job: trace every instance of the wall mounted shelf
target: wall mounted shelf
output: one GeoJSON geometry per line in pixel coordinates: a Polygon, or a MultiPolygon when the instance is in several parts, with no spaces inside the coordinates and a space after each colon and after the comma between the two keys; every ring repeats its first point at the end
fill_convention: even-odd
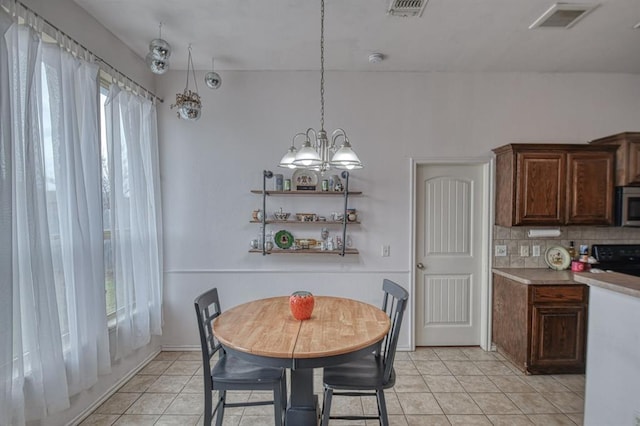
{"type": "Polygon", "coordinates": [[[326,255],[337,254],[343,256],[349,254],[359,254],[358,250],[354,248],[346,248],[347,243],[346,232],[347,225],[360,224],[358,220],[350,221],[347,219],[348,215],[348,198],[353,195],[361,195],[362,191],[349,191],[349,172],[344,171],[340,174],[345,181],[344,191],[322,191],[310,190],[280,191],[266,190],[266,180],[273,178],[273,172],[264,169],[263,176],[263,190],[251,190],[251,193],[261,195],[262,197],[262,209],[263,215],[262,220],[251,220],[250,223],[262,224],[262,247],[250,249],[249,253],[261,253],[262,255],[273,254],[319,254],[326,255]],[[342,212],[344,218],[339,221],[310,221],[266,219],[266,200],[267,196],[278,196],[323,197],[331,196],[336,197],[342,197],[344,201],[342,212]],[[309,226],[342,226],[342,247],[334,250],[323,250],[315,248],[307,249],[281,249],[274,246],[271,250],[267,250],[266,241],[266,224],[282,224],[300,226],[300,225],[309,226]]]}
{"type": "MultiPolygon", "coordinates": [[[[346,192],[342,191],[305,191],[301,190],[295,191],[278,191],[268,190],[264,191],[265,195],[281,195],[304,196],[344,196],[346,192]]],[[[360,191],[348,191],[348,196],[355,195],[360,195],[363,193],[360,191]]],[[[251,190],[251,193],[258,194],[263,194],[263,190],[251,190]]]]}
{"type": "MultiPolygon", "coordinates": [[[[333,255],[342,255],[342,250],[331,250],[309,249],[296,249],[298,250],[286,249],[287,250],[275,248],[267,252],[267,254],[310,254],[333,255]]],[[[351,248],[347,248],[343,251],[345,255],[359,254],[359,250],[351,248]]],[[[252,253],[262,253],[262,249],[250,249],[249,252],[252,253]]]]}

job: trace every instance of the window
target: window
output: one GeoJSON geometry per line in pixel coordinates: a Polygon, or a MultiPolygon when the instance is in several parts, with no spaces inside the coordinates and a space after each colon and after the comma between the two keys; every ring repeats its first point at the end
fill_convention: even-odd
{"type": "Polygon", "coordinates": [[[111,242],[110,194],[110,183],[106,130],[106,119],[105,104],[107,100],[108,90],[108,84],[105,79],[101,79],[100,96],[100,121],[101,161],[101,180],[103,215],[103,225],[104,245],[106,310],[109,322],[115,317],[116,309],[116,296],[113,275],[113,260],[111,242]]]}

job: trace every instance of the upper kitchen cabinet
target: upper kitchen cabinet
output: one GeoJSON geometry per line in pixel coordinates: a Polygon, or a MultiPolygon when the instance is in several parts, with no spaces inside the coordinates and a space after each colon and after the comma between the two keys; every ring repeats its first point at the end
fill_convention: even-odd
{"type": "Polygon", "coordinates": [[[625,132],[590,141],[590,145],[613,146],[617,147],[616,156],[616,165],[615,186],[640,186],[640,132],[625,132]]]}
{"type": "Polygon", "coordinates": [[[615,147],[590,145],[549,144],[509,144],[493,150],[496,155],[496,224],[503,226],[609,225],[613,223],[613,207],[615,147]]]}

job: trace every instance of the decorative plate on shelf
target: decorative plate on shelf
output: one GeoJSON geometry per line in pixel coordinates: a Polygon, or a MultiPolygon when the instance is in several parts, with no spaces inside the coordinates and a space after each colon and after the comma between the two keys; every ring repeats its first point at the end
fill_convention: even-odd
{"type": "Polygon", "coordinates": [[[557,246],[546,249],[545,256],[544,260],[551,269],[560,270],[568,269],[571,263],[571,258],[569,252],[563,247],[557,246]]]}
{"type": "Polygon", "coordinates": [[[293,235],[289,232],[285,230],[281,230],[275,233],[274,241],[277,247],[281,249],[287,249],[291,247],[294,243],[294,239],[293,235]]]}
{"type": "Polygon", "coordinates": [[[318,177],[315,171],[312,170],[298,169],[293,172],[292,177],[292,184],[296,190],[316,190],[318,181],[318,177]]]}

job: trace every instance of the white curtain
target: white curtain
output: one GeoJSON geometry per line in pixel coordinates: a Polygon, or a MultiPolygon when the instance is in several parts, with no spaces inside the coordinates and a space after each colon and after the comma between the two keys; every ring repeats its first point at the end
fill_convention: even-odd
{"type": "Polygon", "coordinates": [[[51,125],[51,145],[53,156],[53,176],[55,180],[55,191],[50,191],[50,205],[56,207],[56,211],[48,213],[50,228],[60,236],[58,244],[51,244],[54,255],[54,268],[59,279],[58,288],[64,288],[64,300],[59,300],[60,318],[69,386],[69,394],[73,395],[96,384],[98,374],[104,374],[110,372],[110,360],[106,311],[104,259],[104,237],[102,215],[101,180],[101,163],[98,109],[99,95],[98,66],[76,58],[54,45],[46,45],[43,49],[43,60],[48,92],[44,99],[50,113],[45,122],[49,121],[51,125]]]}
{"type": "MultiPolygon", "coordinates": [[[[44,46],[37,32],[10,19],[4,11],[0,10],[0,148],[0,275],[1,282],[0,315],[3,325],[0,330],[0,425],[20,425],[69,407],[69,397],[95,383],[99,374],[110,370],[104,289],[102,210],[100,196],[100,162],[97,105],[97,68],[62,51],[56,46],[44,46]]],[[[33,23],[37,18],[30,16],[26,21],[33,23]]]]}
{"type": "Polygon", "coordinates": [[[123,90],[116,84],[112,84],[106,103],[107,140],[110,178],[110,213],[114,280],[116,291],[116,360],[149,343],[152,335],[160,335],[162,322],[162,256],[161,217],[158,163],[156,109],[154,103],[129,91],[123,90]]]}
{"type": "MultiPolygon", "coordinates": [[[[5,42],[0,42],[0,325],[0,379],[0,425],[10,424],[12,418],[13,360],[13,327],[8,325],[13,323],[13,312],[12,259],[11,251],[12,247],[12,169],[11,164],[8,160],[12,154],[10,142],[11,126],[2,123],[9,123],[9,96],[8,53],[5,42]]],[[[0,13],[0,41],[4,39],[5,33],[12,24],[12,20],[6,14],[0,13]]]]}

